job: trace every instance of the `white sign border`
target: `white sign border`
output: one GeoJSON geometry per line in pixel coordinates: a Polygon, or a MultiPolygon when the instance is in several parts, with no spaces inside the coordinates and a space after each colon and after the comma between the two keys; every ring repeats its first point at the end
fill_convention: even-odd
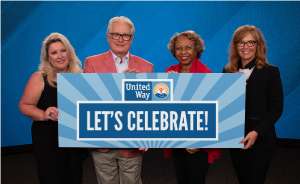
{"type": "Polygon", "coordinates": [[[174,103],[200,103],[204,104],[205,103],[216,104],[216,138],[166,138],[79,138],[79,104],[82,103],[91,103],[89,104],[101,103],[146,103],[143,101],[77,101],[77,140],[80,141],[217,141],[219,140],[218,129],[218,101],[147,101],[147,103],[174,103]]]}

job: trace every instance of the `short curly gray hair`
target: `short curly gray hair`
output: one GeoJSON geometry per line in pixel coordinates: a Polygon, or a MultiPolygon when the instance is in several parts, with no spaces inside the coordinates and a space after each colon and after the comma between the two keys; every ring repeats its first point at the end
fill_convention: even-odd
{"type": "Polygon", "coordinates": [[[190,40],[194,41],[195,47],[195,49],[197,53],[197,58],[201,58],[203,52],[205,47],[204,46],[204,42],[201,38],[200,35],[197,34],[193,31],[186,31],[181,33],[177,33],[170,39],[170,43],[168,44],[168,48],[171,53],[174,57],[176,57],[175,48],[176,41],[177,41],[179,37],[184,36],[188,38],[190,40]]]}

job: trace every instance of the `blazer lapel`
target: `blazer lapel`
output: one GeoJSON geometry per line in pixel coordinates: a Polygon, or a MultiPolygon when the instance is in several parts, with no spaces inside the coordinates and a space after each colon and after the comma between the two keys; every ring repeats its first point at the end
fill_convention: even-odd
{"type": "Polygon", "coordinates": [[[251,87],[254,82],[257,78],[258,77],[262,70],[258,70],[256,67],[256,65],[248,80],[247,81],[247,87],[251,87]]]}
{"type": "Polygon", "coordinates": [[[117,73],[117,71],[112,55],[110,52],[111,51],[107,52],[105,57],[104,59],[104,63],[108,71],[108,73],[117,73]]]}
{"type": "Polygon", "coordinates": [[[138,70],[138,66],[139,67],[137,62],[131,54],[129,54],[129,63],[128,68],[133,69],[134,69],[138,70]]]}

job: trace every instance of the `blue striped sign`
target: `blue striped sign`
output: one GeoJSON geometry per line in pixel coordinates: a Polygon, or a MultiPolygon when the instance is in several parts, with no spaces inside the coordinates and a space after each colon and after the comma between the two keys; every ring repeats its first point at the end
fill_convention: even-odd
{"type": "Polygon", "coordinates": [[[153,73],[127,74],[95,73],[73,74],[58,74],[58,108],[60,113],[59,120],[59,147],[78,147],[137,148],[141,147],[152,148],[185,148],[189,147],[206,148],[240,148],[244,146],[240,142],[244,136],[245,98],[245,74],[240,73],[232,74],[223,74],[219,73],[209,74],[197,74],[153,73]]]}

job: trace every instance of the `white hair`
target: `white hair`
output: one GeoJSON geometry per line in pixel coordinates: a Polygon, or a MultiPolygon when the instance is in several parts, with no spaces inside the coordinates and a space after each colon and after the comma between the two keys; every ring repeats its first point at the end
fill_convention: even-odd
{"type": "Polygon", "coordinates": [[[122,16],[118,17],[115,17],[111,19],[110,18],[109,24],[107,30],[107,36],[110,32],[111,33],[112,28],[112,24],[114,23],[121,22],[129,25],[131,29],[131,35],[133,36],[135,32],[134,24],[132,22],[129,18],[122,16]]]}

